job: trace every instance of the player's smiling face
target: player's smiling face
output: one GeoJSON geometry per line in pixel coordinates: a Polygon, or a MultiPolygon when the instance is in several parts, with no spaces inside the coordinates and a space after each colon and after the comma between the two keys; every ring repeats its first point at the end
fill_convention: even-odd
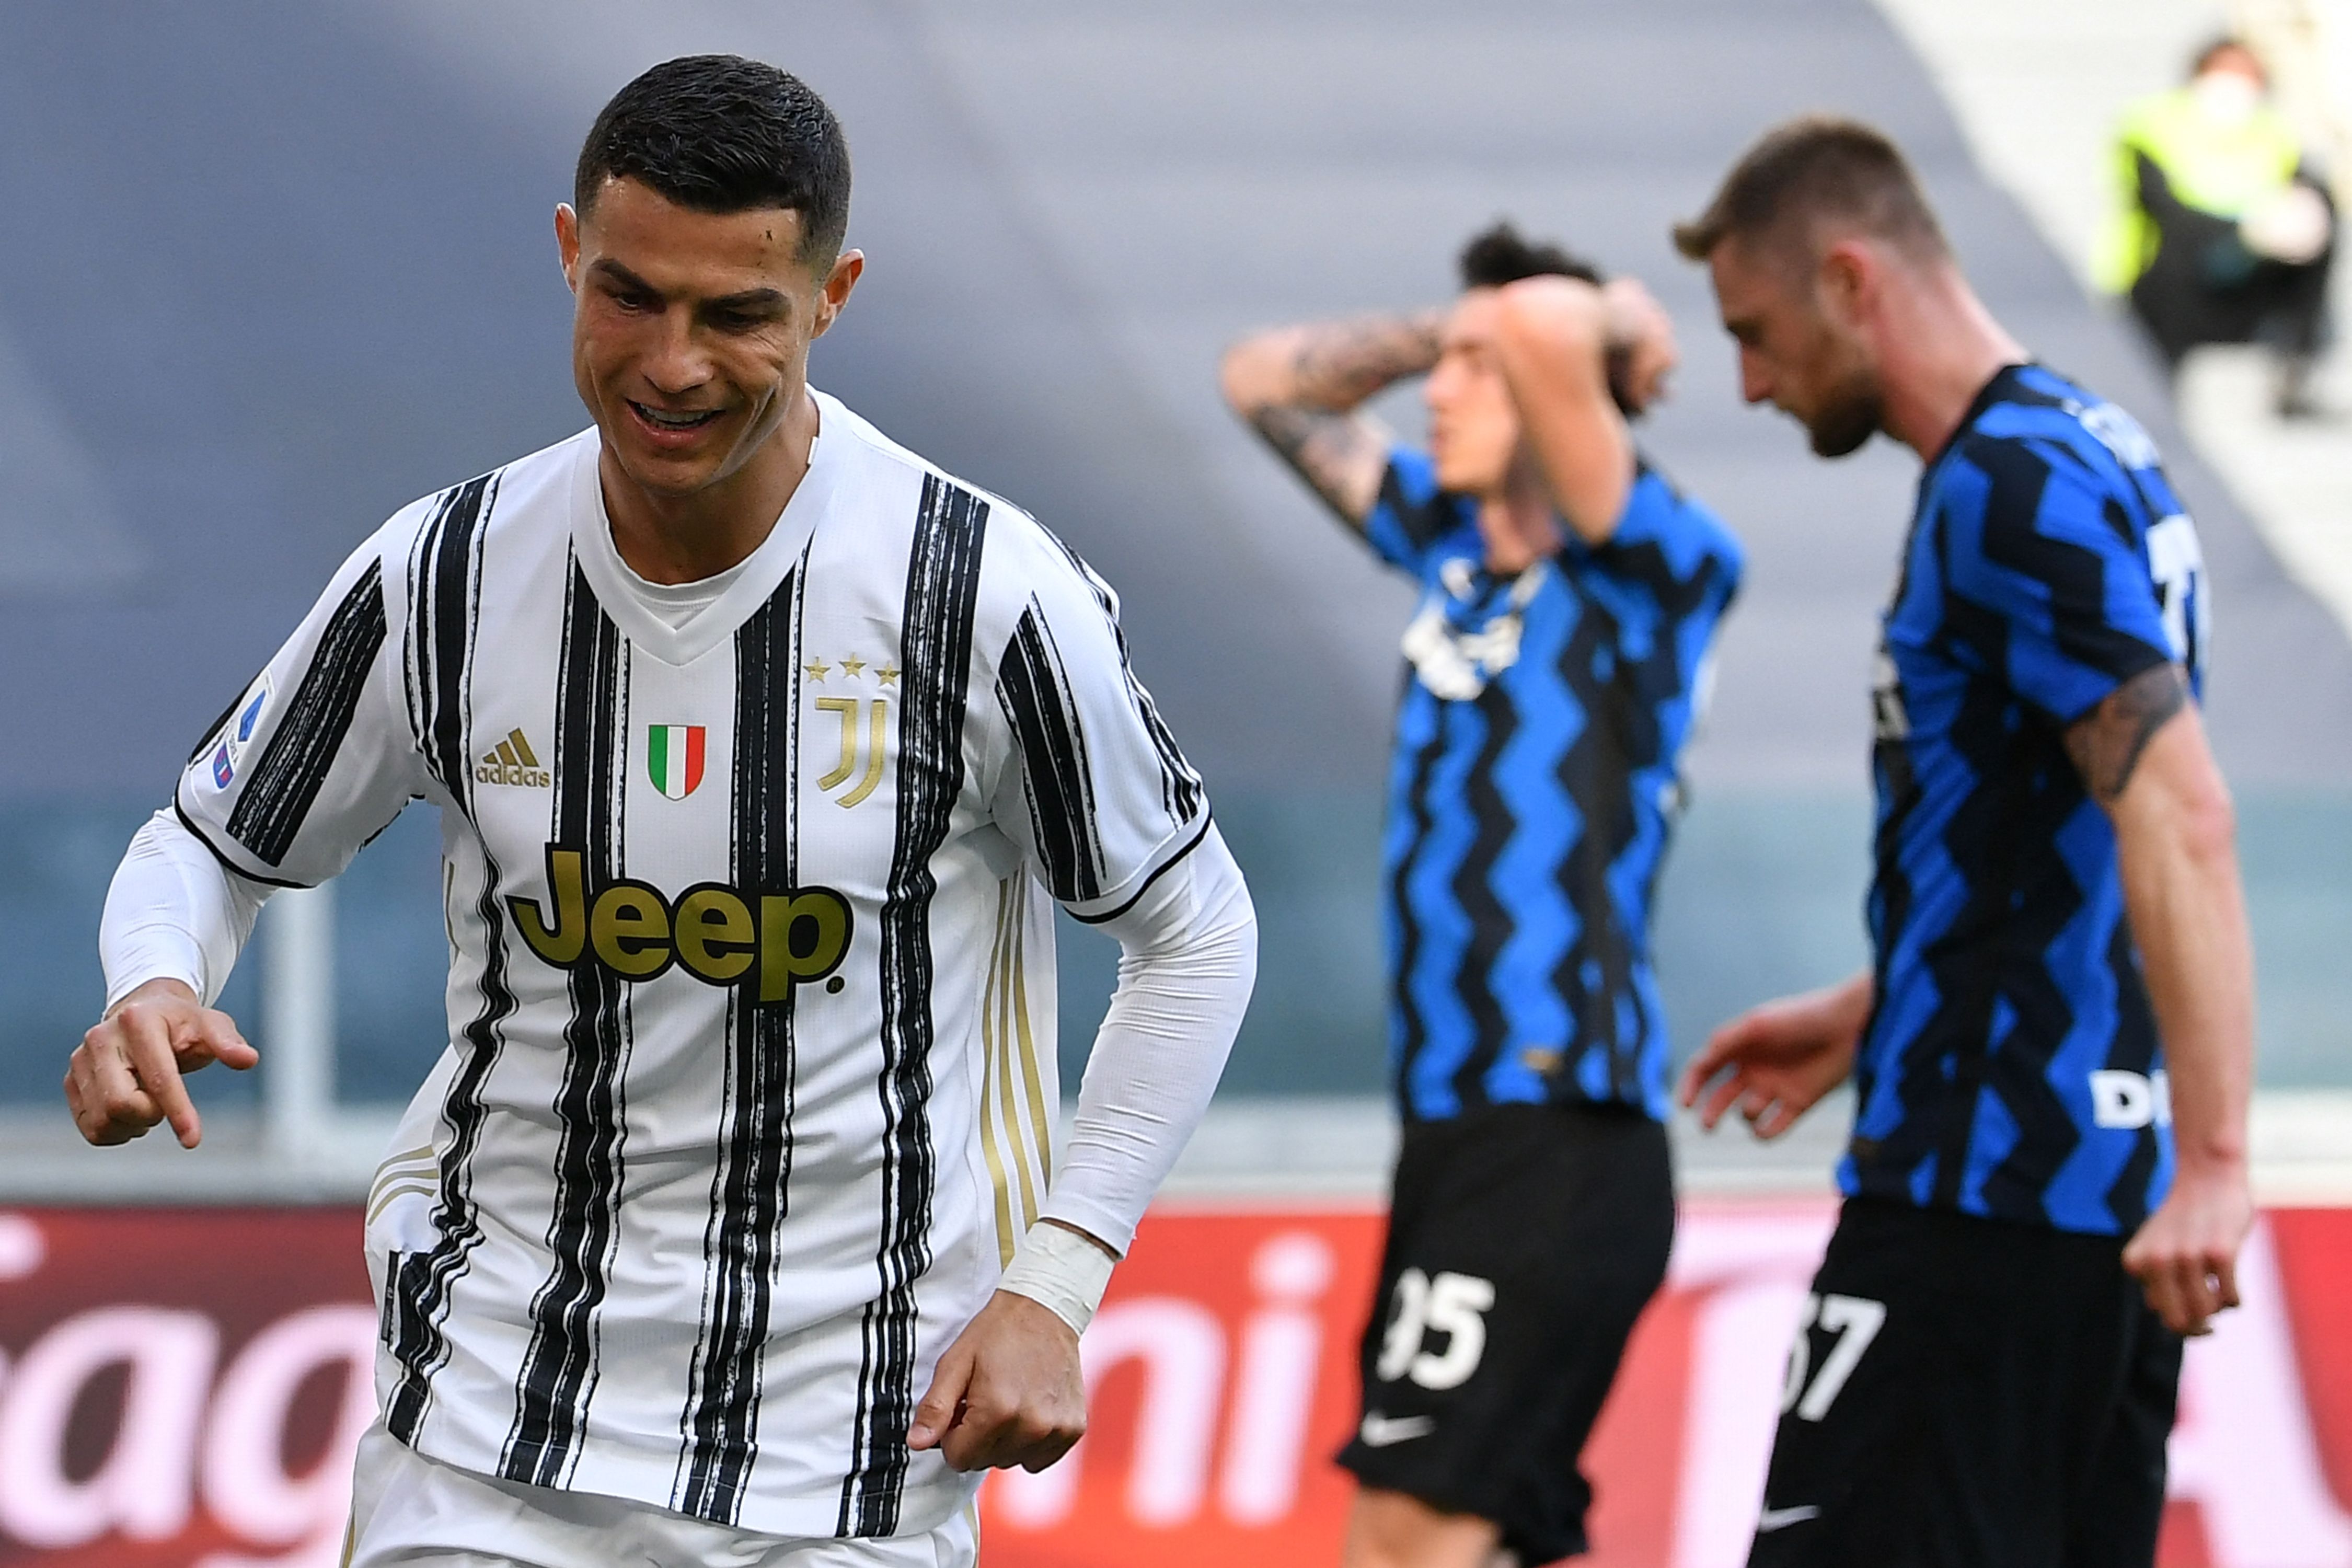
{"type": "Polygon", "coordinates": [[[608,179],[585,216],[559,207],[556,226],[565,275],[575,294],[573,355],[576,389],[597,422],[607,450],[631,479],[653,494],[683,497],[721,482],[752,461],[804,393],[809,344],[833,323],[863,265],[855,250],[832,261],[801,257],[802,215],[777,207],[714,215],[682,206],[635,180],[608,179]]]}
{"type": "Polygon", "coordinates": [[[1475,289],[1464,293],[1441,331],[1439,357],[1424,383],[1423,395],[1430,415],[1430,450],[1440,487],[1446,491],[1484,498],[1499,493],[1506,486],[1520,445],[1521,423],[1495,350],[1495,322],[1499,296],[1495,289],[1475,289]]]}

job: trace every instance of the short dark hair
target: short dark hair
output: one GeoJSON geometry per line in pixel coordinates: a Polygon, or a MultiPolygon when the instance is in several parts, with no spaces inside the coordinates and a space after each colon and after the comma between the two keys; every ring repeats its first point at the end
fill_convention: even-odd
{"type": "Polygon", "coordinates": [[[1727,238],[1790,237],[1790,226],[1801,224],[1808,237],[1824,219],[1851,226],[1923,258],[1949,257],[1949,246],[1910,166],[1893,141],[1868,124],[1839,117],[1815,114],[1787,121],[1760,137],[1727,174],[1706,209],[1698,218],[1674,226],[1673,239],[1681,255],[1702,261],[1727,238]]]}
{"type": "Polygon", "coordinates": [[[1554,243],[1526,240],[1508,220],[1499,220],[1472,238],[1461,252],[1458,262],[1463,289],[1497,288],[1532,276],[1565,276],[1597,286],[1605,280],[1595,267],[1554,243]]]}
{"type": "Polygon", "coordinates": [[[827,267],[838,253],[846,231],[851,174],[847,145],[837,119],[818,95],[798,79],[771,65],[730,54],[680,57],[652,67],[623,88],[601,111],[583,142],[575,173],[573,205],[584,216],[607,179],[635,179],[680,205],[706,213],[725,214],[771,207],[794,210],[802,220],[799,258],[827,267]]]}

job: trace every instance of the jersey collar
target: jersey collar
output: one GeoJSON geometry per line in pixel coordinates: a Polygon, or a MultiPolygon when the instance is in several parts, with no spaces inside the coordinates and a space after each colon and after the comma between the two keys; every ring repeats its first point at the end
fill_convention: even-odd
{"type": "Polygon", "coordinates": [[[1992,374],[1976,395],[1945,441],[1923,466],[1926,470],[1932,470],[1974,425],[1999,402],[2002,401],[2019,374],[2039,362],[2029,360],[2004,363],[1992,374]]]}
{"type": "Polygon", "coordinates": [[[743,563],[741,574],[719,597],[679,627],[672,628],[651,608],[616,550],[598,478],[601,439],[582,442],[572,474],[571,513],[575,558],[604,608],[634,647],[668,665],[688,666],[729,638],[774,593],[805,547],[833,500],[841,467],[846,414],[835,399],[810,387],[819,416],[819,430],[812,444],[808,468],[767,538],[743,563]]]}

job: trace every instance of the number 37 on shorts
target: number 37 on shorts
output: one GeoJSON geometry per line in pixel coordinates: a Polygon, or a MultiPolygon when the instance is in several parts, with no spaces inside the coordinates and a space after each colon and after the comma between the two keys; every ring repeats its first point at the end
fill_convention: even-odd
{"type": "Polygon", "coordinates": [[[1780,1405],[1782,1415],[1792,1414],[1801,1420],[1818,1422],[1824,1418],[1885,1323],[1887,1307],[1881,1301],[1840,1294],[1807,1294],[1790,1348],[1780,1405]],[[1814,1356],[1817,1334],[1823,1342],[1817,1366],[1814,1356]]]}

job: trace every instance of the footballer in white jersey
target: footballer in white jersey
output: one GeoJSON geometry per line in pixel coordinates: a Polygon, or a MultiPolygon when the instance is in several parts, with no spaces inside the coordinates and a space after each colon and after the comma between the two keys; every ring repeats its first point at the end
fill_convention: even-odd
{"type": "MultiPolygon", "coordinates": [[[[986,1405],[968,1353],[950,1382],[942,1362],[1003,1287],[1082,1329],[1146,1202],[1205,1102],[1245,1002],[1255,950],[1247,904],[1200,782],[1130,669],[1110,589],[1036,521],[892,443],[839,401],[796,383],[808,444],[796,482],[749,551],[719,570],[656,581],[631,563],[631,467],[690,456],[724,405],[706,410],[651,375],[614,435],[613,404],[583,355],[583,389],[600,419],[593,428],[396,514],[338,573],[297,632],[205,737],[169,810],[141,834],[109,900],[110,1022],[91,1031],[69,1093],[97,1142],[169,1110],[125,1001],[161,978],[195,994],[172,1030],[178,1067],[202,1064],[210,1003],[267,889],[331,879],[412,800],[437,809],[444,829],[449,1047],[402,1122],[367,1207],[366,1247],[381,1305],[380,1426],[368,1453],[414,1457],[517,1488],[614,1498],[715,1526],[795,1542],[943,1531],[969,1546],[970,1466],[1050,1462],[1076,1435],[1014,1413],[993,1447],[940,1440],[962,1407],[986,1405]],[[1052,903],[1108,927],[1127,947],[1129,973],[1099,1039],[1061,1168],[1049,1152],[1057,1113],[1052,903]]],[[[607,292],[625,315],[627,240],[566,239],[576,286],[607,292]],[[625,280],[582,283],[579,257],[625,280]]],[[[751,61],[673,61],[665,70],[698,89],[748,73],[751,95],[775,91],[751,61]]],[[[632,187],[601,197],[608,227],[677,218],[632,187]]],[[[359,1561],[411,1548],[413,1521],[360,1521],[359,1561]]],[[[657,566],[709,542],[681,526],[636,548],[657,566]]],[[[664,489],[648,515],[693,520],[664,489]]]]}

